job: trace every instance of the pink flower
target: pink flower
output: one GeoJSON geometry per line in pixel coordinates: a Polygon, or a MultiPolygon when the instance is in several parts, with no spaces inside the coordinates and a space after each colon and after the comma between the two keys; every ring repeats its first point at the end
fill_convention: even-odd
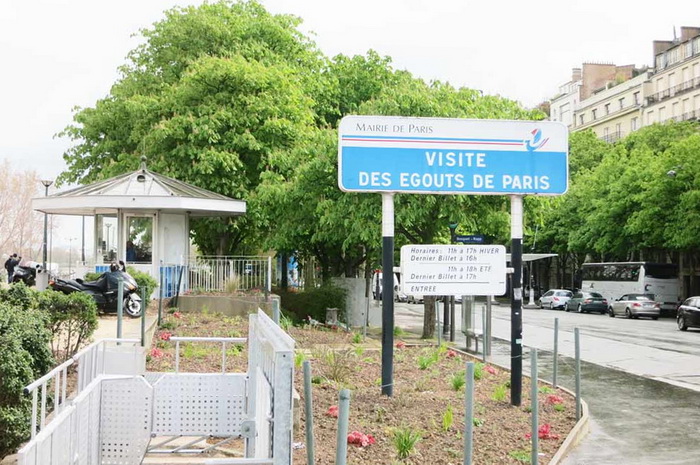
{"type": "Polygon", "coordinates": [[[159,336],[162,341],[169,341],[172,335],[170,332],[162,332],[159,336]]]}
{"type": "Polygon", "coordinates": [[[546,402],[549,404],[562,404],[565,400],[560,396],[553,394],[551,394],[546,396],[546,402]]]}
{"type": "Polygon", "coordinates": [[[173,316],[177,319],[178,319],[182,318],[182,316],[181,312],[177,311],[173,313],[173,316]]]}
{"type": "Polygon", "coordinates": [[[327,416],[332,416],[330,417],[338,418],[339,414],[338,406],[334,405],[332,407],[331,405],[326,413],[327,416]]]}
{"type": "MultiPolygon", "coordinates": [[[[559,439],[559,435],[551,432],[551,424],[542,424],[538,429],[538,439],[559,439]]],[[[528,439],[532,438],[531,437],[531,433],[528,433],[524,436],[528,439]]]]}
{"type": "Polygon", "coordinates": [[[375,438],[371,435],[364,434],[358,431],[352,431],[348,436],[348,443],[357,445],[361,447],[366,447],[372,444],[376,443],[375,438]]]}
{"type": "Polygon", "coordinates": [[[446,356],[450,358],[453,358],[457,356],[457,352],[452,349],[449,349],[447,352],[446,356]]]}
{"type": "Polygon", "coordinates": [[[162,350],[161,350],[156,347],[155,347],[153,348],[152,348],[150,353],[151,357],[155,358],[159,358],[163,356],[163,354],[162,350]]]}
{"type": "Polygon", "coordinates": [[[485,368],[486,371],[491,374],[494,375],[498,372],[497,371],[493,366],[487,365],[485,368]]]}
{"type": "Polygon", "coordinates": [[[405,342],[401,341],[400,341],[396,343],[396,348],[401,349],[405,348],[406,346],[405,342]]]}

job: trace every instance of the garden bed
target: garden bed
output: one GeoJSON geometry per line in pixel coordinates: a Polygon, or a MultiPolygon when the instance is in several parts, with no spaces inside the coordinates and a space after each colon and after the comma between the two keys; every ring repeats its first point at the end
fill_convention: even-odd
{"type": "MultiPolygon", "coordinates": [[[[394,358],[394,385],[392,398],[381,395],[381,354],[377,340],[362,341],[361,335],[306,326],[288,328],[297,343],[295,385],[301,396],[301,426],[294,434],[294,443],[305,444],[303,375],[301,365],[306,358],[312,363],[315,455],[317,465],[335,463],[338,395],[341,388],[351,389],[349,425],[352,440],[366,445],[348,444],[348,463],[360,465],[379,464],[463,464],[464,426],[464,375],[466,361],[476,362],[473,464],[530,464],[530,385],[528,377],[523,379],[521,407],[510,406],[509,372],[493,366],[481,364],[469,356],[447,348],[428,345],[407,345],[398,338],[394,358]],[[420,438],[411,448],[411,436],[420,438]],[[403,447],[396,446],[399,439],[403,439],[403,447]]],[[[148,360],[148,371],[174,371],[174,344],[164,341],[172,336],[247,337],[247,319],[209,314],[174,313],[164,318],[164,327],[157,332],[148,360]]],[[[542,428],[539,442],[540,464],[548,464],[576,422],[574,399],[566,392],[541,384],[539,390],[539,421],[542,428]]],[[[221,370],[221,345],[183,344],[180,350],[180,371],[216,372],[221,370]]],[[[247,348],[245,344],[227,348],[227,370],[245,372],[247,365],[247,348]]],[[[300,448],[294,451],[294,463],[306,464],[306,449],[300,448]]]]}

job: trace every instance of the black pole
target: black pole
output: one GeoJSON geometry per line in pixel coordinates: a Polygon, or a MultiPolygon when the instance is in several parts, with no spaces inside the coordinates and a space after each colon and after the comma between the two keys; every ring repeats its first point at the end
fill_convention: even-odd
{"type": "Polygon", "coordinates": [[[382,284],[383,288],[382,293],[382,381],[381,394],[389,397],[393,396],[393,348],[394,340],[393,336],[394,324],[394,306],[393,291],[394,287],[393,268],[394,240],[394,217],[393,194],[382,194],[382,234],[383,238],[382,261],[382,284]]]}
{"type": "Polygon", "coordinates": [[[515,406],[521,406],[522,376],[522,267],[522,238],[517,238],[513,237],[511,245],[511,264],[513,268],[512,283],[511,326],[511,404],[515,406]]]}
{"type": "Polygon", "coordinates": [[[451,325],[450,316],[450,304],[451,296],[442,296],[443,304],[443,334],[447,340],[447,337],[450,333],[450,323],[451,325]]]}
{"type": "Polygon", "coordinates": [[[391,397],[393,393],[393,343],[394,314],[393,285],[393,260],[394,236],[384,236],[383,241],[382,264],[383,275],[382,280],[382,387],[381,394],[391,397]]]}

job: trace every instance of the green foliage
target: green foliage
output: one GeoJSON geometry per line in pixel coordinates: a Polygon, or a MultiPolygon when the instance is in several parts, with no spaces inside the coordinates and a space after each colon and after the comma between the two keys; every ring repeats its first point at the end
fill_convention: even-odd
{"type": "Polygon", "coordinates": [[[453,374],[450,380],[450,383],[452,387],[455,391],[459,391],[460,390],[465,386],[466,382],[466,381],[464,373],[462,373],[458,372],[453,374]]]}
{"type": "Polygon", "coordinates": [[[14,451],[29,435],[29,423],[31,404],[23,394],[23,388],[34,380],[49,371],[53,364],[53,360],[50,348],[51,335],[46,326],[45,315],[40,311],[32,309],[19,310],[3,301],[0,305],[0,373],[0,432],[0,458],[14,451]]]}
{"type": "Polygon", "coordinates": [[[294,359],[294,364],[297,369],[301,368],[302,366],[304,361],[307,360],[305,353],[298,351],[299,352],[295,352],[294,359]]]}
{"type": "Polygon", "coordinates": [[[556,391],[554,389],[548,386],[542,386],[538,388],[538,392],[542,394],[552,394],[556,391]]]}
{"type": "Polygon", "coordinates": [[[397,326],[394,326],[393,331],[393,335],[396,337],[400,337],[404,335],[405,333],[405,331],[401,328],[397,326]]]}
{"type": "Polygon", "coordinates": [[[132,276],[137,283],[140,292],[147,288],[150,293],[158,286],[158,282],[150,274],[140,271],[135,268],[131,267],[126,268],[128,274],[132,276]]]}
{"type": "Polygon", "coordinates": [[[418,357],[418,365],[421,370],[425,370],[434,364],[439,360],[439,356],[440,354],[438,348],[426,354],[423,354],[418,357]]]}
{"type": "Polygon", "coordinates": [[[497,402],[501,402],[505,400],[508,392],[509,387],[508,385],[504,383],[505,384],[498,385],[494,390],[491,396],[492,400],[496,401],[497,402]]]}
{"type": "Polygon", "coordinates": [[[307,289],[301,292],[291,292],[279,290],[275,291],[281,296],[281,303],[286,312],[292,314],[295,321],[301,322],[310,317],[318,321],[325,322],[327,308],[339,308],[339,319],[344,319],[346,304],[346,296],[347,292],[343,289],[329,284],[320,287],[307,289]]]}
{"type": "Polygon", "coordinates": [[[0,302],[3,302],[18,310],[25,310],[35,308],[38,297],[38,292],[32,288],[28,287],[22,282],[18,282],[6,288],[0,288],[0,302]]]}
{"type": "Polygon", "coordinates": [[[447,409],[443,412],[442,417],[442,421],[441,425],[444,432],[447,432],[452,427],[454,420],[454,414],[452,406],[448,405],[447,409]]]}
{"type": "Polygon", "coordinates": [[[484,370],[485,364],[481,362],[477,362],[474,366],[474,380],[481,380],[483,377],[484,370]]]}
{"type": "Polygon", "coordinates": [[[393,444],[397,452],[397,455],[399,459],[403,460],[409,457],[415,450],[417,444],[422,438],[419,432],[407,427],[400,427],[402,428],[397,428],[392,431],[392,438],[393,444]]]}
{"type": "Polygon", "coordinates": [[[516,460],[520,462],[527,463],[529,463],[531,459],[531,452],[528,450],[515,450],[509,452],[508,455],[516,460]]]}
{"type": "Polygon", "coordinates": [[[38,308],[46,314],[48,327],[53,335],[61,335],[53,338],[51,345],[55,357],[60,363],[76,354],[82,345],[88,342],[98,325],[97,307],[93,298],[87,294],[75,292],[67,295],[49,289],[39,294],[38,308]]]}
{"type": "Polygon", "coordinates": [[[287,332],[289,331],[291,327],[293,327],[293,319],[281,313],[280,315],[280,319],[279,324],[280,328],[287,332]]]}
{"type": "Polygon", "coordinates": [[[353,351],[349,350],[335,350],[325,347],[323,349],[317,350],[314,354],[314,358],[318,360],[318,372],[328,380],[343,384],[347,382],[348,378],[352,374],[355,363],[355,359],[353,351]]]}
{"type": "Polygon", "coordinates": [[[554,410],[558,412],[562,412],[566,409],[565,408],[564,404],[554,404],[553,407],[554,410]]]}
{"type": "Polygon", "coordinates": [[[483,426],[483,425],[485,422],[484,420],[473,416],[472,423],[474,427],[478,427],[483,426]]]}
{"type": "Polygon", "coordinates": [[[363,337],[362,333],[360,333],[354,332],[352,336],[352,342],[356,344],[358,344],[362,343],[364,338],[363,337]]]}

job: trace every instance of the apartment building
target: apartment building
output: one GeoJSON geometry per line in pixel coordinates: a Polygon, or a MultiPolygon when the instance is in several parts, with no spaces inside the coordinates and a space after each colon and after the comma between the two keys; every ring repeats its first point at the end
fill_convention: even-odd
{"type": "Polygon", "coordinates": [[[681,36],[670,41],[657,41],[653,42],[654,68],[650,70],[629,65],[619,66],[608,64],[584,63],[582,69],[575,68],[570,81],[560,87],[559,92],[551,101],[550,120],[565,122],[571,131],[592,130],[603,140],[613,142],[644,126],[670,120],[681,120],[700,119],[700,27],[681,27],[681,36]]]}
{"type": "Polygon", "coordinates": [[[649,81],[644,84],[645,104],[643,110],[643,121],[644,125],[671,120],[680,121],[700,118],[700,27],[681,27],[680,39],[671,41],[653,41],[655,72],[649,81]]]}

